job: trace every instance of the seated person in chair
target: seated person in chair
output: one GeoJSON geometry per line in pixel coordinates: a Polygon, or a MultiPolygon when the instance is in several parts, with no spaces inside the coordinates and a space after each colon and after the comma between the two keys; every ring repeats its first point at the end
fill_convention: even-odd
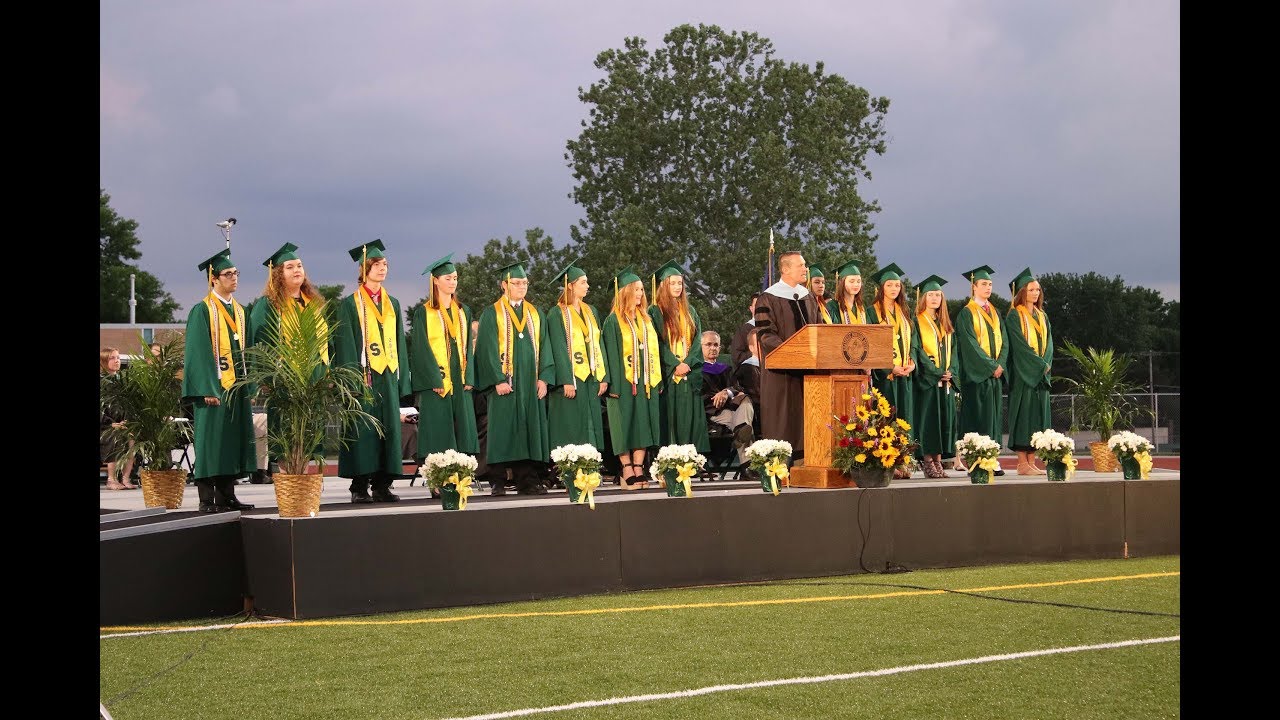
{"type": "Polygon", "coordinates": [[[755,408],[748,394],[735,380],[729,365],[718,362],[721,344],[720,335],[714,331],[704,331],[700,339],[704,358],[718,360],[714,362],[704,362],[702,369],[703,376],[702,395],[710,433],[714,433],[718,424],[733,434],[735,448],[740,463],[746,463],[746,450],[755,440],[752,424],[755,416],[755,408]]]}

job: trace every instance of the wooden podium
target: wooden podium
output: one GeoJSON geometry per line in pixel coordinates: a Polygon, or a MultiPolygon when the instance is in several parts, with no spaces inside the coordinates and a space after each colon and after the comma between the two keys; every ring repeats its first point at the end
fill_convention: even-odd
{"type": "Polygon", "coordinates": [[[789,484],[794,486],[826,488],[846,487],[851,484],[844,474],[832,467],[833,416],[850,415],[853,400],[868,391],[871,369],[888,369],[893,367],[892,326],[876,324],[808,324],[767,355],[765,365],[770,370],[795,370],[804,372],[804,459],[791,468],[789,484]]]}

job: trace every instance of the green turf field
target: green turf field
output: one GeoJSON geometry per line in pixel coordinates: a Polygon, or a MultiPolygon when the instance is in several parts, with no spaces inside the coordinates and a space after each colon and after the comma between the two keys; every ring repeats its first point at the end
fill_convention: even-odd
{"type": "Polygon", "coordinates": [[[430,719],[477,716],[550,718],[721,718],[733,720],[804,718],[1174,718],[1180,715],[1180,560],[1172,557],[992,566],[655,591],[489,606],[269,624],[230,617],[222,629],[161,633],[149,628],[101,628],[100,697],[115,720],[135,718],[342,718],[430,719]],[[598,703],[587,707],[555,709],[573,703],[598,703]],[[1108,647],[1126,641],[1150,641],[1145,644],[1108,647]]]}

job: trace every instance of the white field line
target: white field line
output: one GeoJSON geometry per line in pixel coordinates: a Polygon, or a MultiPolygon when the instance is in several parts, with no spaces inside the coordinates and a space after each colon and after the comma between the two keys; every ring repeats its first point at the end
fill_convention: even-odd
{"type": "MultiPolygon", "coordinates": [[[[186,632],[195,632],[225,629],[246,625],[246,623],[234,623],[232,624],[210,625],[137,631],[101,634],[99,639],[106,639],[186,632]]],[[[280,624],[292,622],[286,619],[256,621],[248,624],[280,624]]]]}
{"type": "Polygon", "coordinates": [[[563,711],[661,700],[685,698],[716,693],[791,685],[822,683],[868,677],[877,677],[917,671],[954,667],[1066,653],[1108,649],[1180,641],[1180,635],[1089,645],[1046,649],[906,666],[850,673],[781,679],[748,683],[719,685],[667,693],[640,695],[589,701],[582,701],[560,705],[537,708],[529,708],[456,718],[446,720],[496,720],[563,711]]]}

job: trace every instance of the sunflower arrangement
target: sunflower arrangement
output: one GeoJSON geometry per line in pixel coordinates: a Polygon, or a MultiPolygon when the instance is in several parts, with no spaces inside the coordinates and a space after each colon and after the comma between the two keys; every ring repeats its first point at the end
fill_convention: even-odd
{"type": "Polygon", "coordinates": [[[911,440],[909,433],[911,426],[907,421],[897,416],[897,411],[877,389],[872,388],[854,401],[851,415],[833,416],[834,444],[832,454],[832,465],[847,474],[857,470],[878,471],[909,469],[913,453],[919,446],[911,440]]]}

